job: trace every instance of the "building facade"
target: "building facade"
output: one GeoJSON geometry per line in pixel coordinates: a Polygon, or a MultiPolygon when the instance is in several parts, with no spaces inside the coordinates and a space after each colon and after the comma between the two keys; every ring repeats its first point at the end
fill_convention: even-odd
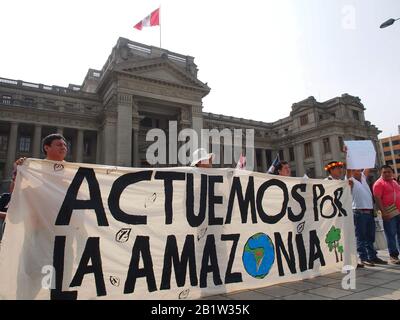
{"type": "MultiPolygon", "coordinates": [[[[14,159],[21,157],[42,157],[41,140],[49,133],[60,132],[67,138],[69,149],[67,161],[138,167],[148,166],[146,159],[146,149],[153,142],[146,142],[146,134],[150,128],[159,128],[168,133],[170,121],[177,121],[177,131],[190,127],[200,135],[202,129],[253,129],[255,133],[255,146],[254,150],[255,170],[265,172],[277,154],[290,163],[294,175],[301,176],[306,173],[311,177],[325,177],[323,166],[332,159],[345,160],[342,151],[343,140],[365,139],[372,140],[377,150],[379,146],[378,139],[379,130],[364,118],[364,107],[359,98],[347,94],[319,103],[312,97],[293,104],[291,114],[283,119],[268,123],[203,112],[202,98],[210,92],[210,88],[197,77],[198,69],[193,57],[119,38],[109,57],[101,70],[89,69],[81,86],[71,84],[67,87],[51,86],[10,79],[0,78],[0,175],[3,190],[8,185],[14,159]]],[[[226,166],[222,160],[221,166],[226,166]]]]}
{"type": "Polygon", "coordinates": [[[381,155],[384,160],[384,163],[391,166],[395,171],[396,176],[400,174],[400,134],[398,135],[389,137],[381,139],[380,138],[381,155]]]}

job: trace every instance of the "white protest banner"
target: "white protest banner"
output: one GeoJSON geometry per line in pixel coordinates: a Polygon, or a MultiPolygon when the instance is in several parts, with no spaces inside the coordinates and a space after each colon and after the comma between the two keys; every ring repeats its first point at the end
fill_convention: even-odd
{"type": "Polygon", "coordinates": [[[356,252],[350,190],[347,182],[273,176],[244,170],[226,169],[172,168],[153,169],[112,167],[29,159],[18,170],[15,188],[7,217],[5,233],[0,254],[0,298],[7,299],[192,299],[239,290],[258,288],[290,281],[295,281],[342,270],[343,265],[356,267],[356,252]]]}
{"type": "Polygon", "coordinates": [[[362,169],[373,168],[375,167],[376,153],[372,141],[368,140],[358,140],[356,141],[344,141],[347,148],[346,165],[347,169],[362,169]]]}

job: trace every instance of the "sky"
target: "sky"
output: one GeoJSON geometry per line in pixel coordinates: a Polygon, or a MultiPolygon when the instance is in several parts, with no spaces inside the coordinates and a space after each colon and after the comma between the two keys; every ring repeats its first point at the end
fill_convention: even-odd
{"type": "Polygon", "coordinates": [[[96,0],[1,0],[0,5],[0,77],[53,85],[81,84],[89,68],[98,69],[102,68],[119,37],[154,46],[160,46],[160,27],[151,27],[138,31],[132,27],[161,4],[161,46],[171,51],[194,57],[199,69],[198,78],[212,88],[210,94],[203,99],[203,111],[263,121],[272,122],[289,115],[292,104],[311,96],[322,102],[345,93],[359,97],[366,108],[365,117],[382,131],[379,138],[398,134],[400,119],[400,20],[387,29],[380,29],[379,25],[388,19],[400,17],[400,0],[249,0],[245,1],[177,0],[116,0],[110,1],[96,0]]]}

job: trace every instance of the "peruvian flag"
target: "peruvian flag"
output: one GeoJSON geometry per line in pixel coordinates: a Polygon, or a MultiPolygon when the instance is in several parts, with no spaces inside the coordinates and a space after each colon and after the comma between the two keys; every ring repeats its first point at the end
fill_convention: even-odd
{"type": "Polygon", "coordinates": [[[139,30],[142,30],[143,27],[148,27],[160,25],[160,18],[159,20],[160,12],[160,8],[158,8],[133,27],[139,30]]]}

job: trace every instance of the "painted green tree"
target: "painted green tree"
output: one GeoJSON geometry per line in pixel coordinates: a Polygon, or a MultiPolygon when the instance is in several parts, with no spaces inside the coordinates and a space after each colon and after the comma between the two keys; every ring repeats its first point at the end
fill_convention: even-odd
{"type": "Polygon", "coordinates": [[[338,251],[340,254],[340,261],[343,261],[343,252],[344,250],[343,245],[339,245],[338,247],[338,251]]]}
{"type": "Polygon", "coordinates": [[[341,238],[341,232],[340,228],[335,228],[333,225],[326,235],[325,242],[328,246],[330,253],[334,250],[336,258],[336,262],[340,262],[339,261],[338,251],[340,254],[340,261],[343,261],[343,253],[344,249],[343,247],[339,242],[341,238]]]}

